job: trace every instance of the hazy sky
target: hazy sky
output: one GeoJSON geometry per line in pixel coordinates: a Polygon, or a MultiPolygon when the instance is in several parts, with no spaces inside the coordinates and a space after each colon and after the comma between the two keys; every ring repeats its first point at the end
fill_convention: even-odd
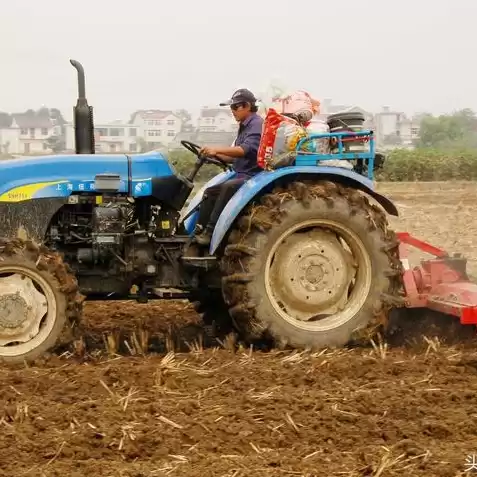
{"type": "Polygon", "coordinates": [[[0,111],[19,111],[42,106],[59,107],[69,119],[76,94],[75,71],[69,63],[69,57],[83,62],[87,77],[87,95],[99,120],[126,118],[135,108],[187,108],[195,110],[202,105],[213,105],[228,97],[237,87],[247,87],[258,93],[274,78],[291,88],[305,89],[318,98],[330,97],[338,104],[358,104],[372,112],[384,105],[407,112],[429,111],[436,113],[467,107],[477,108],[477,36],[475,24],[477,20],[477,2],[473,0],[344,0],[325,2],[314,0],[244,0],[240,1],[202,0],[77,0],[1,0],[0,25],[2,72],[0,82],[0,111]]]}

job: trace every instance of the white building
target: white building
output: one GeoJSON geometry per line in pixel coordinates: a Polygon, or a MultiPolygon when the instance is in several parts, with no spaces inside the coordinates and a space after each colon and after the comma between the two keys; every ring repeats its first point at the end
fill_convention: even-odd
{"type": "Polygon", "coordinates": [[[167,146],[174,141],[174,139],[182,129],[182,120],[171,111],[153,110],[142,110],[134,112],[128,125],[137,128],[137,134],[143,138],[146,144],[147,149],[154,149],[163,146],[167,146]]]}
{"type": "MultiPolygon", "coordinates": [[[[138,153],[169,146],[174,140],[181,130],[182,126],[182,120],[171,111],[151,110],[141,110],[133,113],[130,120],[126,122],[121,120],[104,123],[95,123],[95,140],[96,152],[100,153],[138,153]]],[[[66,126],[66,149],[71,151],[75,149],[74,136],[74,125],[71,123],[66,126]]]]}
{"type": "Polygon", "coordinates": [[[217,132],[234,133],[238,130],[238,125],[229,109],[225,108],[215,108],[203,107],[200,112],[198,119],[197,128],[199,132],[217,132]]]}
{"type": "Polygon", "coordinates": [[[400,143],[402,147],[413,148],[415,143],[419,139],[420,133],[420,122],[414,118],[408,118],[403,115],[398,124],[398,134],[400,138],[400,143]]]}
{"type": "Polygon", "coordinates": [[[393,111],[388,107],[383,107],[382,111],[375,114],[375,119],[377,135],[377,141],[380,146],[389,147],[401,147],[412,148],[415,141],[419,138],[420,130],[420,122],[419,118],[408,118],[403,112],[397,111],[393,111]]]}
{"type": "MultiPolygon", "coordinates": [[[[125,122],[119,121],[114,121],[110,123],[103,123],[95,124],[95,144],[96,152],[101,153],[115,153],[130,152],[132,153],[140,151],[140,132],[137,127],[125,122]]],[[[68,123],[65,128],[66,134],[66,150],[73,151],[75,147],[74,124],[68,123]]]]}
{"type": "Polygon", "coordinates": [[[6,154],[4,155],[13,154],[20,154],[21,147],[20,144],[20,137],[19,130],[16,128],[4,127],[0,129],[0,154],[6,154]]]}
{"type": "Polygon", "coordinates": [[[51,152],[48,142],[49,138],[61,135],[61,127],[56,125],[54,121],[49,116],[43,115],[24,113],[19,114],[13,114],[10,125],[0,129],[0,153],[7,154],[47,154],[51,152]]]}
{"type": "Polygon", "coordinates": [[[344,112],[357,111],[364,114],[365,120],[364,127],[375,131],[376,143],[379,148],[390,149],[397,147],[409,148],[413,148],[415,141],[419,138],[420,130],[420,118],[408,118],[403,112],[391,110],[389,107],[383,107],[382,111],[375,114],[370,113],[357,106],[352,107],[341,105],[334,105],[329,99],[325,99],[321,105],[321,119],[326,120],[327,115],[339,112],[344,112]]]}

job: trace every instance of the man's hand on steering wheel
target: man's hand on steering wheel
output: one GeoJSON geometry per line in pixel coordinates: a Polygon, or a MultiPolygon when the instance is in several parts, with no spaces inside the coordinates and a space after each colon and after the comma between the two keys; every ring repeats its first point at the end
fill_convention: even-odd
{"type": "MultiPolygon", "coordinates": [[[[233,170],[233,166],[220,158],[216,156],[214,157],[208,152],[207,154],[203,153],[200,157],[204,160],[204,162],[218,166],[224,169],[225,170],[233,170]]],[[[215,154],[217,154],[216,151],[215,154]]]]}
{"type": "Polygon", "coordinates": [[[181,143],[183,147],[184,147],[195,155],[202,161],[205,163],[209,163],[221,167],[226,170],[231,170],[232,166],[218,157],[214,157],[218,154],[214,149],[215,148],[205,146],[201,147],[196,144],[189,141],[182,140],[181,143]]]}
{"type": "Polygon", "coordinates": [[[216,149],[212,147],[208,146],[205,146],[201,148],[200,153],[201,154],[208,157],[216,158],[216,157],[218,153],[216,149]]]}

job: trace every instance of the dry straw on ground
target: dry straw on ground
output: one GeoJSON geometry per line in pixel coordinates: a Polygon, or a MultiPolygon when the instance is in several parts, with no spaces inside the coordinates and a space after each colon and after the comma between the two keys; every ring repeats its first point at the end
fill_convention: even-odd
{"type": "MultiPolygon", "coordinates": [[[[143,305],[113,302],[86,305],[85,334],[77,353],[54,357],[24,369],[0,368],[0,475],[99,477],[209,476],[238,477],[260,476],[429,477],[453,477],[471,475],[466,458],[477,452],[477,431],[475,401],[477,390],[477,350],[473,334],[450,325],[456,321],[419,320],[415,323],[403,323],[398,335],[378,338],[366,349],[324,350],[320,352],[259,351],[237,347],[233,337],[213,343],[203,334],[195,313],[184,301],[143,305]]],[[[438,245],[469,256],[471,269],[477,274],[476,211],[477,192],[474,185],[446,184],[438,186],[397,184],[382,186],[401,206],[402,218],[395,222],[396,229],[412,231],[438,245]]]]}

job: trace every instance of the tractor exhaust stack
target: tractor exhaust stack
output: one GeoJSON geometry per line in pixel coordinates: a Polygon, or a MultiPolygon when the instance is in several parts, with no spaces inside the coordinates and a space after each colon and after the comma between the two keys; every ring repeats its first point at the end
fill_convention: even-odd
{"type": "Polygon", "coordinates": [[[85,93],[85,76],[83,66],[77,60],[70,60],[71,65],[77,70],[78,76],[78,97],[76,105],[73,109],[74,109],[75,146],[76,154],[95,154],[94,124],[93,115],[93,108],[88,105],[85,93]]]}

